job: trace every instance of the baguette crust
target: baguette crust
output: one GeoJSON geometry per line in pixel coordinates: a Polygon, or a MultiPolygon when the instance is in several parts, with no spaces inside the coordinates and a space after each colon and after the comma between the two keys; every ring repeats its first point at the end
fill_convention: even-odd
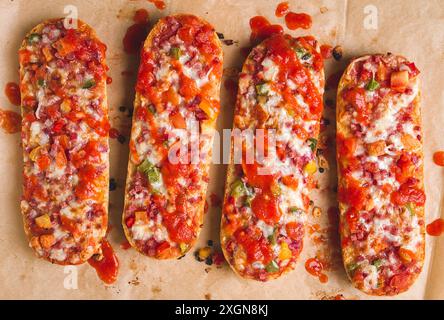
{"type": "Polygon", "coordinates": [[[313,37],[294,38],[279,35],[271,37],[252,50],[244,65],[240,78],[234,121],[234,130],[242,130],[243,137],[248,134],[248,130],[253,133],[258,129],[263,129],[265,139],[255,136],[256,152],[260,149],[261,141],[264,141],[264,155],[268,153],[270,158],[261,160],[256,153],[253,161],[248,161],[247,150],[254,150],[254,142],[242,141],[242,164],[234,164],[235,150],[232,142],[230,164],[228,168],[221,225],[221,242],[223,253],[234,271],[243,278],[264,281],[275,279],[293,269],[303,245],[305,214],[309,205],[308,193],[314,184],[313,175],[316,171],[315,155],[322,111],[322,97],[324,89],[323,61],[316,41],[313,37]],[[274,136],[276,143],[276,152],[272,152],[269,143],[274,136]],[[267,170],[261,173],[261,169],[267,170]]]}
{"type": "Polygon", "coordinates": [[[126,237],[131,245],[145,255],[159,259],[177,258],[189,251],[196,241],[202,227],[205,201],[215,124],[220,108],[219,96],[223,57],[220,42],[212,26],[203,20],[192,15],[180,14],[162,18],[151,31],[144,44],[136,89],[125,198],[125,204],[122,222],[126,237]],[[180,145],[187,146],[196,143],[195,139],[191,134],[195,128],[200,135],[198,161],[183,158],[183,163],[174,164],[170,157],[180,145]]]}
{"type": "Polygon", "coordinates": [[[34,28],[26,37],[19,50],[20,62],[20,78],[22,122],[22,138],[24,167],[23,171],[24,181],[21,208],[25,230],[31,246],[38,256],[58,265],[81,264],[100,251],[100,244],[106,233],[108,218],[108,185],[109,181],[108,132],[109,127],[106,94],[106,82],[105,45],[99,41],[94,31],[85,23],[78,21],[78,28],[67,30],[63,24],[63,19],[46,20],[34,28]]]}
{"type": "Polygon", "coordinates": [[[354,60],[346,70],[339,84],[337,102],[337,150],[339,186],[338,193],[340,212],[340,228],[344,264],[348,275],[355,287],[370,295],[395,295],[405,291],[412,285],[422,269],[425,251],[424,212],[425,197],[423,179],[423,160],[418,69],[404,57],[388,54],[366,56],[354,60]]]}

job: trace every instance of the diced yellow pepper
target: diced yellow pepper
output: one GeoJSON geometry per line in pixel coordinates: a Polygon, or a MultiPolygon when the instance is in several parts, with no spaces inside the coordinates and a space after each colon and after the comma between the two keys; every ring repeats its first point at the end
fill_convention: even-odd
{"type": "Polygon", "coordinates": [[[180,243],[179,246],[181,253],[184,254],[188,249],[188,245],[184,243],[180,243]]]}
{"type": "Polygon", "coordinates": [[[198,257],[200,261],[204,261],[205,260],[210,256],[211,252],[211,248],[207,246],[207,247],[202,248],[198,250],[198,257]]]}
{"type": "Polygon", "coordinates": [[[54,235],[50,234],[43,234],[45,235],[41,235],[39,238],[40,243],[43,248],[48,249],[55,243],[55,239],[54,235]]]}
{"type": "Polygon", "coordinates": [[[145,224],[149,223],[148,222],[148,220],[147,213],[144,211],[139,211],[135,212],[135,221],[138,222],[140,221],[141,222],[145,224]]]}
{"type": "Polygon", "coordinates": [[[45,47],[47,46],[43,47],[42,51],[45,57],[47,62],[51,61],[53,59],[53,55],[51,53],[50,47],[45,47]]]}
{"type": "Polygon", "coordinates": [[[282,242],[281,245],[281,249],[279,255],[280,260],[286,260],[291,258],[292,257],[292,253],[288,246],[289,245],[285,242],[282,242]]]}
{"type": "Polygon", "coordinates": [[[46,229],[50,229],[52,226],[50,218],[48,214],[43,214],[45,215],[40,216],[35,219],[35,221],[38,227],[46,229]]]}
{"type": "Polygon", "coordinates": [[[30,159],[35,162],[38,158],[40,154],[40,150],[43,148],[40,146],[35,148],[30,152],[29,157],[30,159]]]}
{"type": "Polygon", "coordinates": [[[70,100],[65,99],[66,100],[63,100],[62,104],[61,102],[60,108],[63,113],[67,113],[71,111],[71,105],[70,100]]]}
{"type": "Polygon", "coordinates": [[[316,173],[317,169],[317,166],[315,161],[313,160],[311,161],[305,165],[304,170],[304,172],[308,174],[308,175],[312,175],[312,174],[316,173]]]}
{"type": "Polygon", "coordinates": [[[216,117],[216,113],[211,103],[204,99],[204,101],[203,99],[199,105],[199,107],[202,111],[206,112],[205,113],[211,120],[215,118],[216,117]]]}

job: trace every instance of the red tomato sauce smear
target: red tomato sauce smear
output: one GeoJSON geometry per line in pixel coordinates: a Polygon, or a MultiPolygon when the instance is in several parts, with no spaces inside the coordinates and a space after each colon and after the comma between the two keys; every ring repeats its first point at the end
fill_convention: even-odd
{"type": "Polygon", "coordinates": [[[439,166],[444,166],[444,151],[439,151],[434,153],[433,158],[434,163],[439,166]]]}
{"type": "Polygon", "coordinates": [[[8,99],[12,104],[16,106],[20,106],[21,102],[21,100],[20,89],[18,84],[13,82],[8,82],[5,87],[5,93],[8,99]]]}
{"type": "Polygon", "coordinates": [[[128,28],[125,35],[123,39],[123,43],[124,51],[128,54],[137,54],[141,48],[145,39],[146,39],[148,32],[149,20],[149,16],[148,12],[144,9],[138,9],[133,16],[133,20],[135,23],[128,28]]]}
{"type": "Polygon", "coordinates": [[[288,2],[281,2],[283,3],[279,3],[276,9],[275,13],[276,17],[284,17],[289,11],[290,7],[288,2]]]}
{"type": "Polygon", "coordinates": [[[21,115],[13,111],[5,110],[0,109],[0,126],[5,132],[9,134],[13,134],[21,131],[21,115]]]}
{"type": "Polygon", "coordinates": [[[431,236],[440,236],[443,234],[444,230],[444,219],[440,218],[427,225],[426,230],[428,235],[429,234],[431,236]]]}
{"type": "Polygon", "coordinates": [[[101,246],[102,256],[98,257],[96,255],[89,259],[88,262],[96,271],[100,279],[107,284],[111,284],[115,282],[117,278],[119,266],[119,262],[117,257],[111,245],[107,240],[103,240],[101,246]]]}
{"type": "Polygon", "coordinates": [[[275,24],[271,24],[265,17],[261,16],[256,16],[250,19],[250,24],[251,32],[250,41],[254,43],[258,43],[267,38],[275,34],[283,34],[284,32],[283,27],[279,25],[275,24]]]}

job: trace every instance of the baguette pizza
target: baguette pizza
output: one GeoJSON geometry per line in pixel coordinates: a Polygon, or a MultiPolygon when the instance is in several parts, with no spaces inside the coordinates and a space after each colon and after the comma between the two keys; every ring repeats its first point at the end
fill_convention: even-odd
{"type": "Polygon", "coordinates": [[[243,278],[265,281],[274,279],[293,269],[303,245],[305,215],[310,203],[308,195],[315,182],[312,175],[317,171],[316,158],[316,150],[323,104],[324,80],[323,62],[317,41],[311,37],[293,38],[287,35],[276,35],[266,40],[252,50],[244,64],[240,77],[234,120],[234,131],[239,130],[242,138],[240,157],[236,161],[235,143],[232,143],[230,163],[228,169],[221,224],[221,244],[225,257],[235,272],[243,278]],[[254,132],[253,140],[247,138],[247,132],[254,132]],[[248,154],[252,149],[254,154],[249,159],[248,154]]]}
{"type": "Polygon", "coordinates": [[[141,52],[141,59],[136,88],[124,209],[122,220],[124,230],[129,243],[141,253],[159,259],[177,258],[185,254],[195,242],[202,227],[206,191],[209,179],[209,169],[215,124],[220,108],[219,94],[222,71],[223,56],[220,42],[212,26],[201,19],[192,15],[181,14],[162,18],[148,35],[141,52]]]}
{"type": "Polygon", "coordinates": [[[422,269],[425,249],[424,214],[425,195],[423,181],[423,141],[421,132],[419,74],[415,64],[400,56],[387,54],[366,56],[353,61],[346,70],[339,84],[337,100],[337,152],[339,181],[338,196],[340,211],[340,229],[344,264],[347,272],[355,287],[370,295],[395,295],[405,291],[411,286],[422,269]]]}
{"type": "Polygon", "coordinates": [[[106,233],[108,218],[108,178],[109,174],[108,145],[108,134],[109,126],[106,93],[106,82],[105,45],[100,42],[95,33],[89,26],[79,20],[77,29],[65,29],[63,19],[56,19],[43,22],[28,33],[19,50],[22,123],[23,169],[23,194],[21,206],[25,230],[31,246],[38,256],[58,264],[81,264],[100,251],[100,245],[106,233]]]}

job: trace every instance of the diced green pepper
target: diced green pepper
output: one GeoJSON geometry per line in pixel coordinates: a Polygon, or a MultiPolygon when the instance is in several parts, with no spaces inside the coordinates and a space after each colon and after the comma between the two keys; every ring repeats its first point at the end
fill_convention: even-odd
{"type": "Polygon", "coordinates": [[[367,85],[366,89],[370,91],[373,91],[379,88],[380,86],[380,84],[373,78],[367,85]]]}
{"type": "Polygon", "coordinates": [[[347,269],[350,274],[353,274],[356,269],[358,269],[359,265],[356,263],[350,263],[352,264],[347,265],[347,269]]]}
{"type": "Polygon", "coordinates": [[[170,50],[170,54],[173,58],[177,60],[179,59],[181,55],[181,51],[180,48],[176,47],[172,47],[170,50]]]}
{"type": "Polygon", "coordinates": [[[244,184],[241,180],[237,180],[232,184],[231,195],[236,198],[237,198],[243,195],[247,192],[246,188],[244,184]]]}
{"type": "Polygon", "coordinates": [[[269,94],[268,93],[268,87],[266,83],[262,83],[264,84],[260,84],[256,85],[256,90],[257,94],[261,96],[269,94]]]}
{"type": "Polygon", "coordinates": [[[253,201],[254,197],[253,195],[247,195],[246,199],[245,200],[245,206],[250,207],[251,207],[252,199],[253,201]]]}
{"type": "Polygon", "coordinates": [[[378,259],[374,261],[373,261],[372,265],[373,265],[377,268],[379,269],[384,263],[383,259],[378,259]]]}
{"type": "Polygon", "coordinates": [[[274,273],[279,271],[279,267],[277,263],[274,260],[270,262],[265,268],[268,273],[274,273]]]}
{"type": "Polygon", "coordinates": [[[300,208],[296,207],[289,207],[288,209],[290,213],[300,213],[302,210],[300,208]]]}
{"type": "Polygon", "coordinates": [[[82,87],[84,89],[88,89],[93,87],[93,85],[94,87],[96,83],[95,83],[94,79],[90,79],[85,82],[84,83],[82,87]]]}
{"type": "Polygon", "coordinates": [[[153,105],[149,105],[148,108],[148,109],[152,114],[156,114],[156,110],[154,106],[153,105]]]}
{"type": "Polygon", "coordinates": [[[309,60],[311,57],[312,56],[310,52],[309,52],[305,49],[301,47],[297,47],[296,49],[295,47],[295,51],[298,58],[304,61],[309,60]]]}
{"type": "Polygon", "coordinates": [[[28,44],[33,44],[39,41],[40,41],[41,37],[39,34],[35,33],[31,34],[28,38],[28,44]]]}
{"type": "Polygon", "coordinates": [[[150,160],[145,159],[138,167],[138,170],[146,175],[148,180],[151,185],[160,181],[160,170],[149,161],[150,160]]]}
{"type": "Polygon", "coordinates": [[[44,79],[38,79],[38,85],[39,87],[43,87],[46,86],[46,83],[44,79]]]}
{"type": "Polygon", "coordinates": [[[276,226],[273,231],[273,234],[269,236],[268,237],[269,242],[273,245],[275,245],[277,242],[277,232],[278,228],[276,226]]]}
{"type": "Polygon", "coordinates": [[[407,203],[406,207],[408,211],[409,211],[411,216],[413,216],[417,213],[415,213],[415,209],[413,208],[412,203],[407,203]]]}
{"type": "Polygon", "coordinates": [[[314,152],[316,150],[318,141],[316,141],[318,140],[314,138],[310,138],[308,139],[309,143],[309,146],[312,150],[314,152]]]}

